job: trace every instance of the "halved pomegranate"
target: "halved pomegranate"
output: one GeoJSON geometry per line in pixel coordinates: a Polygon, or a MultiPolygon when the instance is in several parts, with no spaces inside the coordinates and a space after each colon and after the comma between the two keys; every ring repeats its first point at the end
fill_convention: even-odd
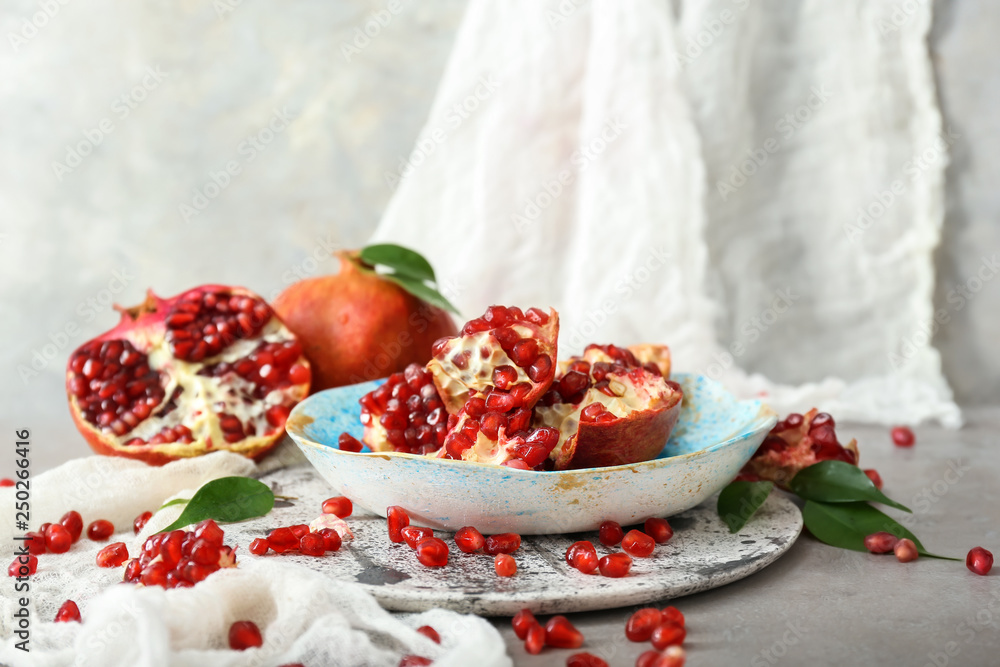
{"type": "Polygon", "coordinates": [[[556,469],[598,467],[628,464],[655,458],[666,444],[679,416],[683,393],[678,384],[663,377],[662,369],[669,371],[669,351],[665,346],[639,345],[644,361],[630,349],[609,345],[589,345],[581,357],[570,358],[563,366],[564,372],[535,408],[534,426],[555,428],[560,433],[559,442],[550,455],[556,469]]]}
{"type": "Polygon", "coordinates": [[[762,480],[773,481],[784,489],[798,471],[815,463],[826,460],[838,460],[857,465],[859,458],[857,443],[854,438],[846,445],[841,445],[836,436],[834,418],[814,408],[804,415],[793,413],[776,424],[737,478],[753,481],[762,480]]]}
{"type": "Polygon", "coordinates": [[[530,426],[533,411],[523,406],[503,412],[498,409],[490,411],[490,393],[485,400],[479,397],[470,398],[459,414],[445,440],[444,447],[437,453],[437,457],[502,465],[522,469],[543,469],[552,450],[559,441],[559,432],[549,427],[534,428],[530,426]]]}
{"type": "Polygon", "coordinates": [[[427,365],[448,412],[456,415],[471,397],[485,397],[489,393],[496,394],[489,410],[505,412],[521,407],[531,408],[552,383],[555,372],[559,323],[556,311],[545,312],[533,307],[523,313],[519,307],[489,306],[484,316],[465,323],[460,336],[440,339],[433,344],[433,357],[427,365]]]}
{"type": "Polygon", "coordinates": [[[260,296],[240,287],[205,285],[164,300],[149,292],[143,305],[121,310],[121,321],[115,328],[84,344],[71,354],[67,367],[66,380],[70,410],[79,430],[97,453],[135,458],[157,465],[223,448],[257,459],[278,443],[291,408],[308,394],[312,371],[297,340],[260,296]]]}
{"type": "Polygon", "coordinates": [[[448,414],[434,384],[430,373],[420,365],[412,363],[402,372],[393,373],[386,382],[360,399],[361,409],[361,420],[365,427],[363,439],[373,451],[395,451],[419,454],[429,454],[438,451],[445,442],[448,414]]]}

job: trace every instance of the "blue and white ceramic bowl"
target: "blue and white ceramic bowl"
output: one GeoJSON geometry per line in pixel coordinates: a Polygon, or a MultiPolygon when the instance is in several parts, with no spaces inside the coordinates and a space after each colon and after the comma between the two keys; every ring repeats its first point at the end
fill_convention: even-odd
{"type": "Polygon", "coordinates": [[[679,374],[673,378],[681,384],[685,394],[679,421],[659,458],[639,463],[601,468],[545,472],[528,471],[400,453],[344,452],[337,447],[338,436],[345,431],[360,439],[362,432],[358,399],[383,381],[376,381],[321,391],[295,406],[286,430],[317,470],[337,492],[350,498],[356,505],[383,516],[388,506],[399,505],[407,510],[413,524],[451,531],[471,524],[484,533],[554,534],[593,530],[606,520],[614,520],[625,526],[653,516],[666,517],[694,507],[725,486],[748,461],[778,419],[773,411],[758,401],[738,401],[715,382],[703,376],[679,374]]]}

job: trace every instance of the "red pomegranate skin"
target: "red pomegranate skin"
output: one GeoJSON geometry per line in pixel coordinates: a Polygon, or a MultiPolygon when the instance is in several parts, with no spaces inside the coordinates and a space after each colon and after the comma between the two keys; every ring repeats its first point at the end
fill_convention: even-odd
{"type": "Polygon", "coordinates": [[[289,286],[271,305],[288,328],[297,336],[312,367],[312,392],[384,377],[404,369],[410,363],[424,364],[432,357],[431,346],[438,338],[458,335],[456,325],[448,313],[419,299],[394,283],[362,268],[358,251],[337,252],[341,265],[339,273],[306,279],[289,286]]]}

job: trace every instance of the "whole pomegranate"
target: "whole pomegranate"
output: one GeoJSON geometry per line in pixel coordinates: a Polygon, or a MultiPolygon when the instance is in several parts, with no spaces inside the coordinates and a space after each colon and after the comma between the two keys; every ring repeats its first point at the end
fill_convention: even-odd
{"type": "Polygon", "coordinates": [[[230,450],[256,459],[280,441],[290,409],[308,394],[311,371],[300,344],[260,296],[240,287],[205,285],[164,300],[149,292],[144,304],[121,311],[121,320],[115,328],[79,347],[69,358],[66,375],[69,405],[75,423],[93,449],[99,453],[140,459],[155,465],[216,450],[230,450]]]}
{"type": "Polygon", "coordinates": [[[454,323],[446,312],[417,298],[394,282],[381,276],[362,262],[358,251],[337,252],[341,264],[339,273],[302,280],[288,287],[272,304],[276,312],[301,342],[313,369],[313,391],[368,381],[402,371],[411,363],[425,364],[431,357],[431,346],[437,339],[458,333],[454,323]]]}

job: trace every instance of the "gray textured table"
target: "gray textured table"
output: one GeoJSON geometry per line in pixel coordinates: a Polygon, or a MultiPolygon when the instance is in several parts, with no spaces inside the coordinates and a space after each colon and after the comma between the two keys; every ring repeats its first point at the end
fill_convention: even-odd
{"type": "MultiPolygon", "coordinates": [[[[692,667],[743,665],[762,667],[774,665],[1000,665],[1000,565],[987,577],[975,576],[961,563],[928,559],[902,564],[891,556],[877,556],[830,548],[804,533],[790,551],[768,568],[737,583],[672,601],[687,617],[687,664],[692,667]]],[[[858,437],[863,468],[876,467],[884,479],[887,494],[914,509],[913,523],[906,523],[931,552],[963,557],[971,547],[981,545],[1000,556],[1000,441],[1000,409],[967,411],[967,426],[958,432],[932,427],[916,428],[917,443],[910,451],[894,447],[885,427],[840,426],[839,435],[858,437]]],[[[606,659],[611,667],[633,665],[637,655],[651,647],[626,641],[623,624],[634,607],[616,610],[568,615],[586,637],[585,649],[606,659]]],[[[547,649],[538,656],[527,655],[505,617],[494,620],[506,639],[516,666],[563,665],[571,651],[547,649]]]]}

